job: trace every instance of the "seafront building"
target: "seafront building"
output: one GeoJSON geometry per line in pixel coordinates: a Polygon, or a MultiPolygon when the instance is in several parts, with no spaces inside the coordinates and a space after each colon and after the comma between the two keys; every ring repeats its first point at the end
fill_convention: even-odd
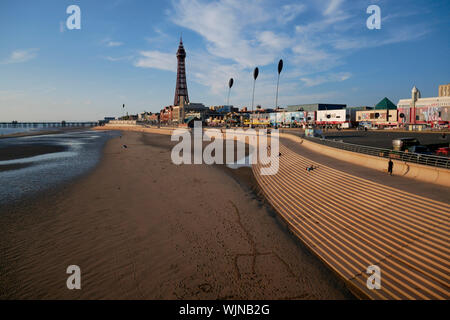
{"type": "Polygon", "coordinates": [[[365,126],[369,124],[372,126],[398,126],[397,107],[392,101],[385,97],[379,102],[371,109],[362,110],[356,111],[356,122],[360,124],[365,126]]]}
{"type": "Polygon", "coordinates": [[[411,124],[426,124],[435,125],[448,124],[450,120],[450,85],[439,86],[439,96],[437,97],[422,98],[420,90],[414,86],[411,92],[411,99],[400,99],[397,105],[399,113],[399,122],[411,124]]]}
{"type": "Polygon", "coordinates": [[[292,105],[288,105],[287,107],[287,111],[291,112],[298,111],[303,111],[310,112],[322,110],[334,110],[345,109],[347,105],[343,104],[329,104],[319,103],[315,103],[313,104],[308,104],[292,105]]]}
{"type": "Polygon", "coordinates": [[[450,96],[450,84],[446,84],[444,85],[440,85],[439,88],[439,97],[446,97],[450,96]]]}

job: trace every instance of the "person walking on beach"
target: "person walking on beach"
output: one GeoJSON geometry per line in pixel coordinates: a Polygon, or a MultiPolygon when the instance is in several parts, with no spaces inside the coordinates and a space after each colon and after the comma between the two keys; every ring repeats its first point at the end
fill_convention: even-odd
{"type": "Polygon", "coordinates": [[[393,173],[393,162],[391,158],[390,157],[388,164],[388,172],[392,177],[393,173]]]}

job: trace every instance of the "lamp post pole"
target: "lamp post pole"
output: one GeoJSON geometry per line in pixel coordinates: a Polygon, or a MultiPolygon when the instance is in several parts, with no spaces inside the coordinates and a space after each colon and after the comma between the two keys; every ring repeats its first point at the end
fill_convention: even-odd
{"type": "Polygon", "coordinates": [[[230,78],[229,81],[228,85],[229,87],[227,101],[227,105],[229,105],[230,94],[231,90],[232,87],[234,82],[233,78],[230,78]]]}
{"type": "Polygon", "coordinates": [[[278,106],[278,96],[279,84],[280,74],[283,68],[283,61],[281,58],[278,64],[278,74],[277,83],[276,96],[276,100],[275,107],[277,110],[278,106]]]}
{"type": "MultiPolygon", "coordinates": [[[[254,80],[253,86],[252,103],[252,115],[253,117],[254,105],[254,96],[256,80],[258,76],[259,72],[259,70],[257,66],[254,70],[253,74],[254,80]]],[[[253,120],[252,118],[251,124],[253,125],[253,120]]]]}
{"type": "MultiPolygon", "coordinates": [[[[278,74],[277,81],[276,98],[275,109],[279,108],[278,107],[278,94],[279,84],[280,74],[283,68],[283,61],[284,60],[280,59],[278,65],[278,74]]],[[[286,121],[285,110],[283,113],[283,117],[284,121],[286,121]]]]}

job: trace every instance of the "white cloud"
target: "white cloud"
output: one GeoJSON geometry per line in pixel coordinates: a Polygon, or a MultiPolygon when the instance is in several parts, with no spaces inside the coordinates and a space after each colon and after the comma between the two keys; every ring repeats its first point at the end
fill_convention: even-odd
{"type": "Polygon", "coordinates": [[[271,31],[264,31],[260,33],[259,33],[257,37],[263,47],[278,49],[280,51],[290,46],[292,43],[291,39],[287,36],[283,35],[278,35],[271,31]]]}
{"type": "Polygon", "coordinates": [[[155,27],[154,30],[155,35],[150,37],[146,37],[145,39],[148,43],[153,45],[157,44],[158,45],[164,43],[169,43],[171,40],[173,43],[174,39],[174,38],[159,28],[155,27]]]}
{"type": "Polygon", "coordinates": [[[124,44],[122,42],[114,41],[109,41],[105,44],[109,47],[123,46],[122,45],[124,44]]]}
{"type": "Polygon", "coordinates": [[[274,18],[271,12],[267,10],[257,1],[238,1],[232,0],[207,3],[196,0],[191,1],[181,0],[174,4],[174,11],[172,22],[178,25],[194,31],[199,34],[206,40],[208,52],[217,57],[233,60],[244,67],[252,67],[256,65],[265,65],[273,61],[278,53],[274,50],[254,41],[258,31],[264,24],[274,18]]]}
{"type": "Polygon", "coordinates": [[[349,24],[348,20],[354,16],[343,12],[339,12],[321,19],[317,19],[307,24],[303,25],[298,25],[295,27],[295,31],[304,35],[309,35],[307,34],[314,35],[324,32],[330,33],[334,29],[343,24],[349,24]]]}
{"type": "MultiPolygon", "coordinates": [[[[393,34],[383,31],[378,38],[374,33],[368,34],[365,26],[366,12],[360,8],[366,6],[363,0],[353,2],[341,0],[308,0],[300,3],[295,1],[281,5],[264,0],[219,0],[208,2],[201,0],[172,0],[172,9],[168,9],[166,13],[170,22],[192,31],[201,37],[204,43],[204,48],[190,48],[190,43],[185,41],[188,84],[193,81],[209,88],[210,94],[219,100],[226,95],[228,78],[233,77],[236,84],[232,90],[233,103],[248,105],[249,89],[252,85],[251,74],[255,66],[260,67],[261,71],[256,85],[257,103],[273,105],[276,78],[276,64],[279,58],[283,58],[287,67],[283,72],[280,91],[280,103],[297,102],[291,100],[315,96],[298,95],[299,90],[321,84],[344,81],[353,76],[348,72],[336,72],[335,67],[345,64],[347,56],[364,47],[376,47],[420,37],[423,32],[412,32],[412,28],[397,25],[393,34]],[[275,71],[267,73],[272,67],[275,71]],[[291,26],[294,20],[297,26],[291,26]]],[[[175,50],[171,52],[153,50],[140,52],[139,58],[134,62],[135,66],[154,68],[176,72],[175,50]]],[[[146,39],[155,48],[167,34],[159,29],[154,29],[156,36],[146,39]]],[[[339,92],[328,90],[326,97],[339,96],[339,92]]]]}
{"type": "Polygon", "coordinates": [[[328,74],[324,76],[309,77],[305,77],[301,78],[301,80],[306,83],[304,84],[308,87],[316,86],[324,83],[333,82],[341,82],[346,80],[350,78],[351,76],[352,75],[348,72],[341,72],[343,73],[332,74],[328,74]]]}
{"type": "Polygon", "coordinates": [[[331,54],[330,54],[325,51],[321,49],[316,48],[309,44],[299,44],[292,48],[292,50],[295,54],[295,59],[299,60],[299,64],[303,62],[304,63],[309,63],[307,64],[316,63],[325,60],[327,60],[331,58],[331,54]]]}
{"type": "Polygon", "coordinates": [[[328,5],[323,13],[325,15],[329,15],[336,14],[336,11],[338,11],[339,6],[342,4],[343,0],[330,0],[328,5]]]}
{"type": "Polygon", "coordinates": [[[394,30],[396,31],[392,33],[387,33],[382,36],[384,37],[352,37],[337,39],[331,42],[334,48],[341,50],[351,50],[369,48],[378,47],[391,44],[410,41],[416,40],[421,38],[425,35],[431,31],[425,27],[420,28],[408,27],[407,28],[394,30]]]}
{"type": "Polygon", "coordinates": [[[115,57],[107,56],[103,58],[105,59],[112,62],[120,61],[129,60],[133,59],[134,56],[130,55],[131,56],[115,57]]]}
{"type": "Polygon", "coordinates": [[[177,62],[175,54],[171,53],[165,53],[158,51],[154,50],[152,51],[140,51],[139,53],[140,57],[134,62],[135,67],[152,68],[170,71],[176,71],[177,66],[177,62]]]}
{"type": "Polygon", "coordinates": [[[7,59],[2,62],[4,64],[9,64],[26,62],[33,59],[37,56],[38,48],[32,48],[30,49],[20,49],[13,51],[7,59]]]}
{"type": "Polygon", "coordinates": [[[104,45],[108,47],[116,47],[121,46],[125,43],[118,41],[114,41],[109,37],[107,37],[100,41],[100,44],[104,45]]]}
{"type": "Polygon", "coordinates": [[[281,11],[279,15],[279,22],[283,23],[287,23],[290,22],[298,16],[298,15],[306,10],[306,5],[302,4],[292,3],[294,4],[290,4],[284,5],[282,6],[281,11]]]}

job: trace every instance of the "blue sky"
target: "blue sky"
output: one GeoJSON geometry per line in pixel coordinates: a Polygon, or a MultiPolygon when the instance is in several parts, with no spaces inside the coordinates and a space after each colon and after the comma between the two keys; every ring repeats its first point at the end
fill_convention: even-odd
{"type": "Polygon", "coordinates": [[[386,96],[394,102],[410,96],[411,89],[415,84],[425,96],[437,96],[438,85],[450,82],[449,1],[310,0],[306,1],[181,0],[165,1],[131,0],[51,0],[41,1],[1,0],[0,8],[0,121],[92,120],[121,115],[121,105],[125,103],[127,112],[157,111],[173,102],[176,74],[176,51],[181,33],[187,54],[186,65],[189,95],[192,102],[201,102],[208,106],[226,104],[228,78],[233,77],[235,81],[229,102],[240,107],[251,105],[252,75],[254,66],[261,69],[256,85],[255,103],[267,107],[274,107],[278,59],[284,59],[284,69],[281,75],[279,105],[321,102],[340,103],[351,105],[373,105],[386,96]],[[81,8],[81,30],[68,30],[65,26],[67,17],[66,8],[74,3],[81,8]],[[366,27],[367,7],[376,3],[381,9],[381,30],[370,30],[366,27]]]}

